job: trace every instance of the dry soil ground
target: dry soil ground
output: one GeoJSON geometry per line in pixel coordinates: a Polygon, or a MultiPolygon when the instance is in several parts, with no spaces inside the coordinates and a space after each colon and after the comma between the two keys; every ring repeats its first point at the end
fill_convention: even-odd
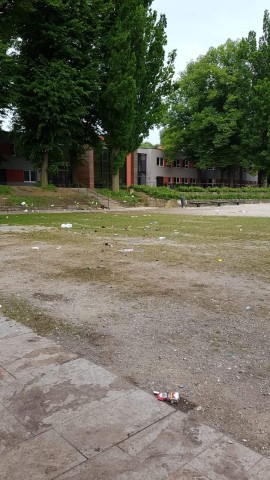
{"type": "MultiPolygon", "coordinates": [[[[270,368],[269,345],[270,321],[269,310],[269,257],[270,237],[238,242],[226,237],[198,242],[187,227],[197,221],[197,217],[181,217],[186,223],[177,224],[176,216],[170,234],[161,240],[162,229],[157,228],[152,236],[142,235],[126,236],[124,232],[115,234],[107,217],[125,215],[128,229],[135,216],[144,216],[144,229],[145,233],[159,225],[159,215],[150,213],[104,214],[104,224],[94,230],[62,230],[58,228],[39,230],[34,227],[0,226],[0,249],[1,271],[0,300],[4,313],[30,323],[34,320],[44,326],[44,334],[51,334],[64,344],[147,390],[179,390],[188,403],[181,403],[180,408],[195,408],[189,412],[209,425],[214,426],[266,455],[270,455],[270,368]],[[256,266],[256,257],[261,259],[266,268],[256,266]],[[63,321],[69,324],[71,329],[63,327],[63,321]],[[119,251],[126,248],[134,250],[130,252],[119,251]]],[[[244,220],[240,219],[230,228],[245,229],[244,220]]]]}

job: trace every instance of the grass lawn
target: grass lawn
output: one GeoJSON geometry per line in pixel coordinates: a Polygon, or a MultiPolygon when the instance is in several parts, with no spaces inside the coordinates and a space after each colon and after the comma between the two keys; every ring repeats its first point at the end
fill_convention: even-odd
{"type": "MultiPolygon", "coordinates": [[[[20,226],[51,227],[43,231],[31,231],[31,239],[49,239],[58,242],[86,244],[90,239],[127,242],[132,238],[139,244],[144,244],[144,254],[149,260],[155,259],[157,251],[162,254],[162,260],[166,266],[178,262],[182,265],[195,264],[195,268],[214,269],[221,269],[237,272],[245,272],[251,275],[258,274],[270,278],[270,257],[269,253],[270,237],[270,219],[249,217],[243,218],[189,216],[131,213],[77,213],[43,213],[0,215],[0,225],[20,226]],[[62,223],[72,223],[72,229],[61,229],[62,223]]],[[[140,255],[138,248],[133,255],[140,255]]]]}

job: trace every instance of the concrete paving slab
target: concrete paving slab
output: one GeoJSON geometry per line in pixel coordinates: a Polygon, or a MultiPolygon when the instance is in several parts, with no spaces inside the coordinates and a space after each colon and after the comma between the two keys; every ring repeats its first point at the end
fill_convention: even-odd
{"type": "Polygon", "coordinates": [[[6,365],[8,371],[12,373],[15,377],[19,378],[22,373],[30,376],[35,377],[42,375],[55,367],[55,366],[64,364],[79,357],[79,355],[68,351],[68,350],[56,344],[51,345],[40,345],[40,348],[35,349],[25,353],[22,357],[6,365]]]}
{"type": "Polygon", "coordinates": [[[50,430],[27,441],[25,441],[10,449],[0,458],[0,480],[20,480],[24,479],[31,480],[52,480],[68,469],[76,466],[85,461],[85,457],[82,455],[54,431],[50,430]]]}
{"type": "MultiPolygon", "coordinates": [[[[19,335],[14,337],[2,339],[0,341],[0,365],[7,366],[13,362],[26,355],[37,350],[50,347],[55,347],[58,345],[53,342],[45,338],[39,336],[33,332],[22,335],[19,335]]],[[[2,322],[1,327],[2,329],[3,324],[2,322]]]]}
{"type": "Polygon", "coordinates": [[[191,467],[187,466],[186,466],[178,470],[168,477],[167,476],[167,480],[209,480],[207,477],[203,475],[199,472],[191,467]]]}
{"type": "Polygon", "coordinates": [[[44,375],[35,378],[23,377],[6,386],[5,390],[0,393],[0,398],[5,407],[18,418],[27,429],[36,434],[81,415],[96,408],[101,409],[102,405],[124,396],[136,390],[130,384],[104,369],[84,359],[78,359],[61,365],[56,365],[44,375]]]}
{"type": "Polygon", "coordinates": [[[32,436],[22,424],[12,415],[0,404],[0,456],[9,448],[23,441],[24,440],[28,439],[32,436]]]}
{"type": "Polygon", "coordinates": [[[250,471],[250,480],[270,480],[270,459],[264,458],[262,458],[250,471]]]}
{"type": "Polygon", "coordinates": [[[57,480],[106,480],[110,479],[117,480],[161,480],[160,476],[158,477],[143,464],[122,451],[117,447],[113,447],[105,452],[94,457],[83,464],[60,476],[57,480]]]}
{"type": "Polygon", "coordinates": [[[5,383],[12,380],[12,381],[14,380],[14,376],[12,375],[5,369],[0,366],[0,385],[1,389],[2,389],[5,383]]]}
{"type": "Polygon", "coordinates": [[[208,476],[209,480],[250,480],[249,470],[258,462],[261,460],[262,456],[246,447],[240,444],[232,442],[228,437],[223,437],[221,440],[198,456],[194,460],[190,462],[190,465],[204,474],[208,476]]]}
{"type": "Polygon", "coordinates": [[[109,404],[93,409],[69,422],[56,426],[56,430],[73,445],[88,458],[117,444],[164,417],[176,413],[171,408],[166,405],[156,402],[151,395],[141,391],[137,391],[129,394],[109,404]]]}
{"type": "Polygon", "coordinates": [[[157,475],[169,476],[189,462],[198,455],[211,446],[221,438],[222,434],[207,426],[198,424],[194,419],[190,419],[187,415],[176,411],[175,413],[146,429],[129,439],[119,444],[119,447],[131,455],[146,463],[149,469],[157,475]]]}
{"type": "Polygon", "coordinates": [[[0,340],[7,338],[13,337],[18,335],[22,335],[32,333],[32,330],[22,325],[15,321],[5,319],[1,322],[0,331],[0,340]]]}

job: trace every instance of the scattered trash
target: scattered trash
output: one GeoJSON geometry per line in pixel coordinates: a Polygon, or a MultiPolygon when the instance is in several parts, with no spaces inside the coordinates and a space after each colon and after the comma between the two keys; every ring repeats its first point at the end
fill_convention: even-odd
{"type": "Polygon", "coordinates": [[[21,206],[26,206],[26,202],[22,201],[24,202],[21,202],[21,206]]]}
{"type": "Polygon", "coordinates": [[[251,308],[251,306],[246,306],[246,310],[250,310],[251,308]]]}
{"type": "Polygon", "coordinates": [[[196,410],[198,411],[202,411],[203,410],[202,406],[198,406],[196,410]]]}
{"type": "Polygon", "coordinates": [[[26,209],[23,211],[27,213],[28,211],[28,209],[26,209]]]}
{"type": "Polygon", "coordinates": [[[61,228],[65,228],[69,229],[72,228],[73,225],[69,223],[65,223],[67,224],[64,223],[62,225],[61,223],[61,228]]]}
{"type": "Polygon", "coordinates": [[[167,401],[171,403],[178,403],[180,397],[179,392],[163,392],[153,391],[153,393],[158,397],[156,398],[160,401],[167,401]]]}
{"type": "Polygon", "coordinates": [[[39,250],[39,247],[38,246],[34,246],[33,248],[32,246],[32,250],[39,250]]]}
{"type": "Polygon", "coordinates": [[[107,242],[105,242],[105,246],[112,247],[113,247],[113,245],[107,242]]]}
{"type": "Polygon", "coordinates": [[[165,240],[167,238],[165,237],[158,237],[159,240],[165,240]]]}
{"type": "Polygon", "coordinates": [[[0,308],[2,308],[2,305],[0,305],[0,308]]]}
{"type": "Polygon", "coordinates": [[[223,262],[223,259],[219,258],[215,260],[218,262],[223,262]]]}
{"type": "Polygon", "coordinates": [[[62,248],[62,246],[58,246],[57,248],[56,246],[56,250],[58,250],[62,248]]]}
{"type": "Polygon", "coordinates": [[[180,387],[178,388],[182,388],[181,389],[186,387],[184,386],[186,385],[182,384],[178,386],[180,387]]]}
{"type": "Polygon", "coordinates": [[[54,207],[56,205],[52,204],[51,207],[54,207]]]}
{"type": "Polygon", "coordinates": [[[124,249],[121,249],[117,251],[124,253],[129,253],[134,251],[134,249],[128,248],[124,249]]]}

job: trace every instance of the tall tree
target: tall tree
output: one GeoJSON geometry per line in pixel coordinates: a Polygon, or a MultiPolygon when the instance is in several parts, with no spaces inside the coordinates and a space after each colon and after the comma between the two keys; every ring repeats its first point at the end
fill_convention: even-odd
{"type": "Polygon", "coordinates": [[[12,96],[12,56],[8,54],[10,35],[10,25],[2,21],[4,10],[4,4],[0,0],[0,124],[3,118],[1,117],[5,116],[6,109],[10,108],[11,104],[12,96]]]}
{"type": "Polygon", "coordinates": [[[171,97],[168,113],[165,119],[165,128],[162,134],[162,143],[171,160],[177,152],[181,151],[188,157],[196,160],[197,167],[203,169],[215,166],[224,169],[230,169],[241,166],[243,162],[243,152],[241,135],[242,127],[246,120],[246,103],[250,95],[252,76],[252,70],[248,60],[249,59],[251,45],[245,39],[235,42],[229,40],[218,48],[211,48],[206,55],[202,56],[195,62],[191,62],[181,76],[176,92],[171,97]]]}
{"type": "Polygon", "coordinates": [[[259,183],[266,187],[270,173],[270,19],[269,12],[265,10],[263,20],[263,34],[259,40],[257,50],[250,60],[253,70],[252,94],[249,103],[246,105],[249,107],[247,117],[249,121],[243,133],[243,139],[247,148],[246,155],[252,165],[254,170],[258,170],[259,174],[259,183]]]}
{"type": "Polygon", "coordinates": [[[89,142],[95,136],[97,125],[96,97],[99,90],[99,45],[101,34],[101,20],[104,7],[102,0],[83,1],[79,0],[19,0],[6,2],[5,15],[12,20],[16,36],[14,43],[17,65],[15,87],[17,92],[16,105],[15,130],[21,141],[24,151],[41,170],[42,185],[46,185],[48,180],[47,168],[62,160],[64,152],[69,148],[75,148],[89,142]]]}
{"type": "Polygon", "coordinates": [[[104,35],[103,55],[102,60],[104,68],[100,99],[99,110],[103,135],[112,156],[112,187],[115,192],[119,189],[119,170],[123,165],[126,155],[138,147],[153,125],[160,122],[163,109],[163,99],[171,90],[174,70],[173,65],[175,52],[170,53],[166,65],[164,64],[166,39],[166,19],[164,15],[157,17],[157,13],[149,8],[153,1],[139,0],[110,0],[110,13],[104,35]]]}

